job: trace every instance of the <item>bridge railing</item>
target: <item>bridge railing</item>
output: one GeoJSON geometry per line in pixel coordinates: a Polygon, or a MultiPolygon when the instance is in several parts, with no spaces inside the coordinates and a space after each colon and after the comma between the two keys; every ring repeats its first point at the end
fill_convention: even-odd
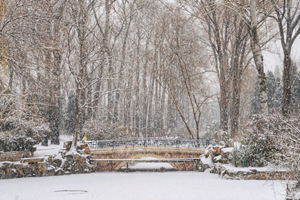
{"type": "Polygon", "coordinates": [[[85,143],[89,144],[90,148],[93,149],[113,148],[118,147],[140,147],[138,146],[145,147],[151,146],[162,147],[174,147],[181,148],[179,147],[192,148],[204,148],[208,146],[209,144],[209,140],[207,139],[202,138],[197,140],[188,139],[184,139],[162,138],[126,138],[124,139],[104,140],[100,140],[86,141],[85,143]]]}

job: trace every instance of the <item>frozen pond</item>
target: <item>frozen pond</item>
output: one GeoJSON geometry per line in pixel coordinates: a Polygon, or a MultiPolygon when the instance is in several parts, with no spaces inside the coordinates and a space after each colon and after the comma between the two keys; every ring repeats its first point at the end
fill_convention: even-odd
{"type": "Polygon", "coordinates": [[[208,173],[192,172],[167,172],[163,173],[159,172],[145,172],[119,173],[99,173],[63,176],[50,177],[28,178],[0,180],[0,199],[11,200],[97,200],[101,199],[106,200],[118,200],[116,199],[128,200],[200,200],[284,200],[285,188],[284,182],[274,181],[258,181],[228,180],[220,179],[218,175],[208,173]]]}

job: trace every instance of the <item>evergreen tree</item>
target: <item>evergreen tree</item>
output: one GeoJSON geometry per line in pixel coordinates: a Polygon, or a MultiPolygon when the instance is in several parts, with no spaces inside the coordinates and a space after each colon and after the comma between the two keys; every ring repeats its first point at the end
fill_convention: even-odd
{"type": "Polygon", "coordinates": [[[299,110],[300,102],[300,72],[296,72],[298,73],[295,73],[293,80],[292,89],[292,104],[293,110],[297,112],[298,108],[299,110]]]}
{"type": "Polygon", "coordinates": [[[275,77],[274,73],[270,71],[268,71],[267,76],[268,98],[268,102],[269,112],[271,113],[275,112],[279,112],[280,110],[282,99],[282,87],[280,81],[280,79],[275,77]]]}
{"type": "Polygon", "coordinates": [[[261,112],[260,99],[259,84],[259,83],[260,82],[256,81],[253,97],[251,101],[251,114],[259,114],[261,112]]]}
{"type": "MultiPolygon", "coordinates": [[[[269,113],[280,112],[281,105],[282,101],[282,85],[280,79],[281,78],[276,78],[273,72],[269,71],[267,73],[267,77],[268,97],[268,101],[269,113]]],[[[259,85],[258,80],[256,83],[254,92],[253,97],[251,103],[251,114],[257,114],[261,113],[261,110],[259,96],[259,85]]]]}

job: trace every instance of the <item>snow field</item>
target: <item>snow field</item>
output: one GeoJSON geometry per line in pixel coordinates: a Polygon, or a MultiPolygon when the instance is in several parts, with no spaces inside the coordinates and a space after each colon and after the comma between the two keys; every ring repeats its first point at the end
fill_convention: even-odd
{"type": "Polygon", "coordinates": [[[54,145],[50,144],[50,140],[48,146],[43,146],[40,144],[34,146],[37,148],[37,151],[34,152],[34,157],[42,157],[52,155],[57,155],[62,148],[63,150],[63,145],[65,141],[69,141],[72,140],[72,136],[64,135],[60,135],[60,145],[54,145]]]}
{"type": "Polygon", "coordinates": [[[192,172],[140,173],[136,172],[134,173],[99,173],[75,175],[48,177],[30,178],[16,179],[0,180],[0,199],[7,200],[116,200],[120,199],[125,200],[213,200],[285,200],[285,182],[281,181],[231,180],[220,179],[218,175],[208,173],[192,172]]]}

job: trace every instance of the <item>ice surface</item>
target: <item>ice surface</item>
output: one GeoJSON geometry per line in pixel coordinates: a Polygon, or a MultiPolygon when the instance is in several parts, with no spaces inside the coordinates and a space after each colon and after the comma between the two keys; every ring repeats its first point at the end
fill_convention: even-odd
{"type": "Polygon", "coordinates": [[[254,200],[285,200],[285,182],[275,181],[263,181],[227,180],[219,178],[216,174],[193,172],[169,172],[163,173],[159,172],[153,173],[141,173],[135,172],[133,173],[101,173],[74,175],[50,177],[30,178],[16,179],[0,180],[0,199],[11,200],[97,200],[101,199],[110,200],[115,200],[119,199],[126,200],[164,200],[168,199],[177,200],[254,200]]]}
{"type": "MultiPolygon", "coordinates": [[[[168,163],[136,163],[132,164],[129,164],[129,169],[158,169],[164,167],[162,168],[169,169],[173,169],[173,166],[168,163]]],[[[155,159],[157,158],[149,157],[143,157],[140,159],[151,160],[155,159]]],[[[123,166],[122,169],[126,168],[126,166],[123,166]]]]}

